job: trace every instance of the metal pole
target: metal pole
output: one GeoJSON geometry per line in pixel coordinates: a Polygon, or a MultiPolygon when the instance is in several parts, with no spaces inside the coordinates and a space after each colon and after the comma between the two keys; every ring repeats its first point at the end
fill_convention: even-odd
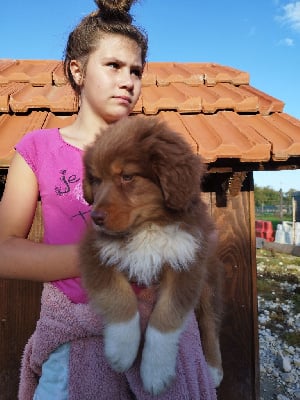
{"type": "Polygon", "coordinates": [[[296,205],[296,200],[294,196],[292,196],[292,218],[293,240],[293,245],[295,245],[296,237],[296,205]]]}

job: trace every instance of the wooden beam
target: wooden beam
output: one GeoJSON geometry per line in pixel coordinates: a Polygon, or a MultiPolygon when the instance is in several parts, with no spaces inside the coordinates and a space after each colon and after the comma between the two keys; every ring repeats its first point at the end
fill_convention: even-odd
{"type": "Polygon", "coordinates": [[[225,275],[224,304],[225,303],[224,317],[221,334],[221,347],[223,359],[224,379],[218,391],[218,400],[250,400],[259,399],[259,371],[258,352],[259,348],[258,339],[257,310],[255,227],[253,180],[253,174],[249,172],[244,181],[240,192],[234,196],[227,195],[226,207],[218,207],[216,192],[204,193],[206,200],[210,205],[212,214],[218,227],[220,240],[219,255],[224,263],[225,275]]]}

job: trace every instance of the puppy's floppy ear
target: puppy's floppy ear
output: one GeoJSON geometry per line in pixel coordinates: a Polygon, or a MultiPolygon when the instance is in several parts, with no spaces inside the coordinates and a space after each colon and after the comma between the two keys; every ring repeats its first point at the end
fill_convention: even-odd
{"type": "Polygon", "coordinates": [[[167,207],[176,210],[185,210],[200,194],[202,165],[199,158],[195,155],[193,155],[187,160],[179,160],[173,163],[165,162],[156,163],[153,168],[159,180],[167,207]]]}
{"type": "Polygon", "coordinates": [[[92,184],[93,180],[90,170],[89,162],[91,158],[91,151],[88,147],[83,158],[83,165],[84,173],[82,185],[84,198],[87,202],[87,203],[91,205],[93,203],[94,199],[92,184]]]}
{"type": "Polygon", "coordinates": [[[82,182],[83,190],[83,194],[85,199],[87,203],[91,205],[93,203],[94,199],[94,197],[91,182],[87,177],[86,175],[83,179],[83,184],[82,182]]]}
{"type": "Polygon", "coordinates": [[[156,137],[157,143],[153,145],[152,150],[155,152],[151,155],[152,159],[152,168],[160,183],[164,197],[166,206],[172,209],[180,211],[185,209],[190,206],[193,201],[198,198],[200,194],[201,182],[206,169],[201,157],[195,154],[185,140],[177,133],[172,131],[163,123],[161,131],[156,137]]]}

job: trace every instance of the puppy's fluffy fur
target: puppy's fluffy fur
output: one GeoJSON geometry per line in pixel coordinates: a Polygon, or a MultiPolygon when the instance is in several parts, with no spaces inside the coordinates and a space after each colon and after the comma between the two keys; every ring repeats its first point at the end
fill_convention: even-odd
{"type": "Polygon", "coordinates": [[[150,285],[159,282],[159,292],[158,299],[147,325],[141,363],[141,375],[145,389],[154,394],[164,391],[175,376],[177,349],[180,335],[183,330],[187,316],[199,304],[198,312],[204,352],[217,387],[223,376],[219,343],[219,289],[221,266],[215,255],[217,238],[216,232],[206,206],[200,195],[200,185],[205,169],[200,157],[194,154],[183,138],[155,117],[128,117],[112,125],[89,146],[84,157],[85,175],[83,185],[85,198],[92,206],[92,223],[80,246],[80,264],[83,281],[92,303],[102,316],[105,323],[104,338],[105,354],[113,369],[121,372],[130,368],[137,355],[141,338],[139,317],[136,296],[129,281],[134,281],[141,285],[150,285]]]}

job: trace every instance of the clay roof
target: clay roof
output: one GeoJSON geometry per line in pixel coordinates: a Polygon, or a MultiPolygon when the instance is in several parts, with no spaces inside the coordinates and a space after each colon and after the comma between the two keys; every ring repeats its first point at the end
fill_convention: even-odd
{"type": "MultiPolygon", "coordinates": [[[[300,121],[283,112],[284,106],[283,102],[251,86],[248,73],[233,68],[212,63],[190,63],[148,62],[143,78],[141,96],[134,110],[136,114],[154,115],[158,114],[174,128],[185,136],[196,152],[202,154],[210,169],[237,170],[248,170],[290,168],[300,168],[300,121]]],[[[65,81],[61,62],[53,60],[20,60],[0,59],[0,167],[8,167],[12,158],[16,142],[29,131],[40,128],[62,127],[74,119],[78,110],[78,103],[70,87],[65,81]]]]}

